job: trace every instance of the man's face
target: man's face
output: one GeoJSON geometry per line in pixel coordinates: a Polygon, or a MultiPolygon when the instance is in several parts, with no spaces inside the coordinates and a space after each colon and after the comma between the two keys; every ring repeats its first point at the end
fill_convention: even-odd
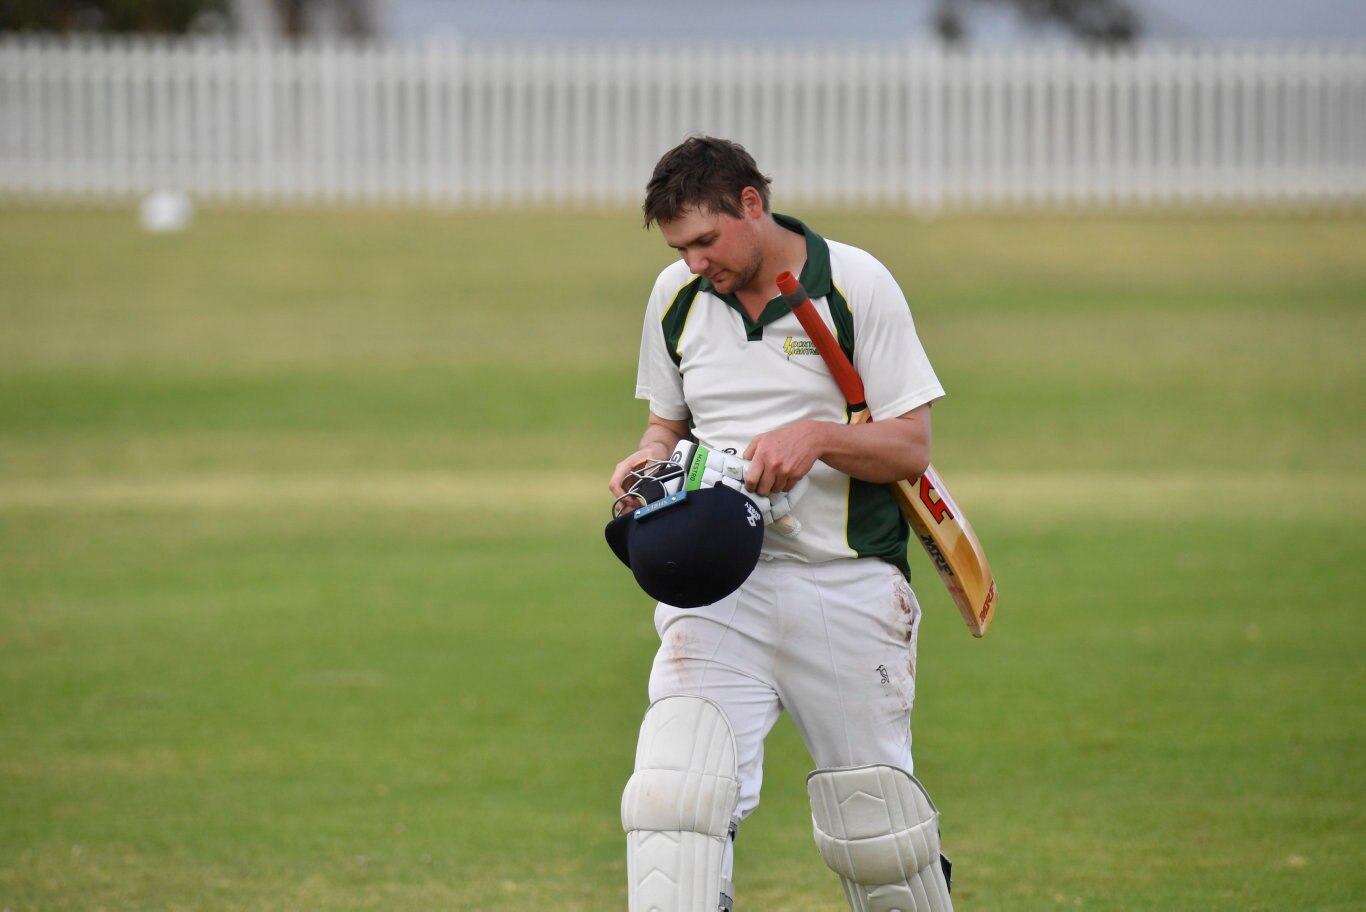
{"type": "Polygon", "coordinates": [[[757,280],[762,265],[763,257],[756,220],[745,215],[739,218],[694,207],[686,209],[675,219],[659,223],[661,233],[667,243],[678,252],[693,274],[706,276],[720,293],[731,294],[741,292],[757,280]]]}

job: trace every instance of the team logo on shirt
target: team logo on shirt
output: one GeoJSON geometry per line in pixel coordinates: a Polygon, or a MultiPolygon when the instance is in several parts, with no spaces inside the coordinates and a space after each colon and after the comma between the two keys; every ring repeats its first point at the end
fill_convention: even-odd
{"type": "Polygon", "coordinates": [[[793,355],[818,355],[819,353],[814,343],[808,340],[801,340],[788,336],[784,342],[782,347],[789,361],[793,355]]]}

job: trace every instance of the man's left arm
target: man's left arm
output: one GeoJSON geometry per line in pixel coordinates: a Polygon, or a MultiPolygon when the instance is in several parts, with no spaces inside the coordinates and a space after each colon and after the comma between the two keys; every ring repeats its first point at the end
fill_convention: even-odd
{"type": "Polygon", "coordinates": [[[746,483],[762,494],[789,490],[819,459],[844,474],[874,483],[889,483],[921,475],[930,463],[931,436],[930,403],[945,395],[919,339],[904,293],[886,268],[870,258],[864,265],[866,280],[850,290],[850,307],[855,323],[854,366],[863,384],[872,422],[853,425],[811,420],[803,421],[756,436],[744,454],[753,461],[746,483]]]}
{"type": "Polygon", "coordinates": [[[789,491],[796,482],[807,474],[817,459],[845,474],[873,483],[888,483],[920,475],[930,463],[931,435],[930,404],[926,403],[892,419],[853,425],[813,420],[805,420],[756,436],[742,456],[752,462],[745,483],[759,494],[789,491]]]}

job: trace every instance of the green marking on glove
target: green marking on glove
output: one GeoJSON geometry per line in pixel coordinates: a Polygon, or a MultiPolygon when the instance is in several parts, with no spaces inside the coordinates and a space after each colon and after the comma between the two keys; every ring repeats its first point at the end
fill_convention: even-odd
{"type": "Polygon", "coordinates": [[[691,462],[685,484],[685,490],[692,491],[701,489],[702,481],[710,451],[707,447],[699,444],[696,449],[691,462]]]}

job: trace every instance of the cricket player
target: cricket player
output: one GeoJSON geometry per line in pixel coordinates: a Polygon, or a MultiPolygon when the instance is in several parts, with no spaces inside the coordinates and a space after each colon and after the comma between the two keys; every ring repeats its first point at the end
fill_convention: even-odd
{"type": "Polygon", "coordinates": [[[852,910],[950,910],[947,863],[941,860],[937,811],[913,773],[910,726],[920,608],[908,582],[908,527],[886,483],[916,476],[931,462],[930,404],[945,394],[919,341],[905,297],[890,273],[867,252],[822,237],[802,222],[770,211],[769,181],[741,145],[718,138],[692,137],[661,157],[649,182],[643,207],[645,226],[655,225],[680,259],[660,272],[648,301],[640,347],[636,396],[649,402],[649,418],[638,448],[617,465],[608,486],[621,498],[642,466],[665,459],[687,438],[745,460],[744,486],[757,495],[782,495],[807,478],[791,511],[801,527],[798,535],[766,534],[759,560],[740,588],[712,604],[687,609],[660,603],[654,613],[660,644],[649,678],[650,705],[642,724],[636,762],[622,800],[631,912],[709,912],[734,908],[734,842],[741,823],[759,804],[764,740],[782,711],[789,712],[817,767],[808,780],[815,836],[823,859],[838,874],[852,910]],[[863,380],[873,422],[851,426],[845,399],[774,283],[784,270],[796,274],[863,380]]]}

